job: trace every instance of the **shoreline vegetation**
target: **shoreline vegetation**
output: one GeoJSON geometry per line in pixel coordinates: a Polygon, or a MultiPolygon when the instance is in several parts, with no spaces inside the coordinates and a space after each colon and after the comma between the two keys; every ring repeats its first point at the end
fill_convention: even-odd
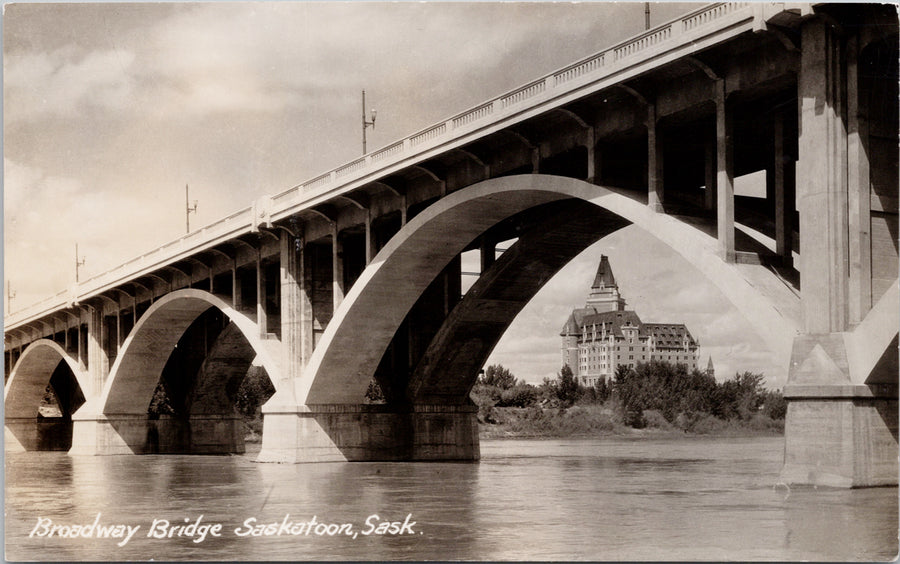
{"type": "Polygon", "coordinates": [[[719,383],[712,374],[696,370],[688,371],[686,365],[655,362],[640,363],[635,367],[619,366],[612,382],[602,378],[592,387],[580,386],[568,365],[563,367],[554,380],[546,379],[541,385],[535,386],[518,380],[502,365],[490,365],[479,378],[470,395],[478,410],[479,436],[484,439],[523,438],[593,438],[597,437],[674,439],[692,436],[775,436],[783,434],[786,403],[781,392],[763,389],[763,375],[745,372],[719,383]]]}
{"type": "Polygon", "coordinates": [[[670,439],[675,440],[689,438],[783,436],[784,421],[772,419],[762,415],[745,422],[724,421],[713,416],[706,417],[691,430],[684,430],[670,423],[656,412],[644,414],[653,422],[642,428],[635,428],[624,425],[613,409],[603,406],[590,405],[567,408],[493,408],[486,415],[489,420],[483,420],[479,412],[479,439],[486,440],[522,439],[606,438],[625,439],[670,439]]]}

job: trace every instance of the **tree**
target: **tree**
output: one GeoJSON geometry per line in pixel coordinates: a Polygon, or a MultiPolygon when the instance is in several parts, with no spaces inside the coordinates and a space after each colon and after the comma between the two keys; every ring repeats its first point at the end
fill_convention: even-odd
{"type": "Polygon", "coordinates": [[[247,420],[258,419],[260,415],[260,407],[275,393],[275,389],[264,368],[257,366],[251,366],[235,394],[235,404],[237,409],[247,420]]]}
{"type": "Polygon", "coordinates": [[[598,402],[604,402],[608,400],[611,392],[611,386],[607,382],[606,377],[602,377],[597,380],[594,386],[595,397],[598,402]]]}
{"type": "Polygon", "coordinates": [[[568,407],[572,405],[581,397],[582,393],[581,387],[576,380],[570,367],[566,364],[561,368],[555,388],[556,395],[560,402],[564,407],[568,407]]]}
{"type": "Polygon", "coordinates": [[[365,396],[366,402],[368,404],[386,404],[386,399],[380,386],[374,378],[369,383],[365,396]]]}
{"type": "Polygon", "coordinates": [[[175,411],[170,402],[166,389],[162,380],[157,383],[152,399],[148,407],[148,414],[150,419],[159,419],[159,415],[174,415],[175,411]]]}
{"type": "Polygon", "coordinates": [[[485,371],[480,383],[487,386],[495,386],[503,390],[508,390],[516,385],[516,377],[507,369],[501,365],[497,364],[488,366],[485,371]]]}
{"type": "Polygon", "coordinates": [[[745,372],[741,374],[735,374],[734,378],[721,383],[716,391],[712,409],[713,415],[723,419],[733,419],[737,418],[747,420],[758,410],[765,400],[764,392],[762,387],[763,375],[749,372],[745,372]]]}
{"type": "Polygon", "coordinates": [[[774,420],[782,420],[786,417],[787,403],[780,391],[774,390],[767,390],[764,394],[763,404],[761,410],[763,414],[774,420]]]}

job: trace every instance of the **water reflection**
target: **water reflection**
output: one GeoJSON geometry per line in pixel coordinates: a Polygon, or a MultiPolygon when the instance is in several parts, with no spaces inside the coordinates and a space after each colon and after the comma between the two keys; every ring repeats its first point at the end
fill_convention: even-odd
{"type": "Polygon", "coordinates": [[[779,559],[874,560],[892,558],[897,549],[897,488],[854,490],[788,490],[776,486],[784,441],[766,438],[668,441],[587,440],[581,441],[484,441],[481,463],[375,463],[283,465],[254,463],[251,456],[144,456],[70,457],[62,453],[18,453],[6,457],[7,557],[11,559],[75,560],[430,560],[512,560],[521,559],[614,560],[779,559]],[[234,531],[248,521],[253,525],[285,521],[351,524],[359,534],[367,518],[377,514],[377,521],[415,521],[414,535],[235,536],[234,531]],[[102,522],[141,525],[140,531],[122,548],[112,539],[27,538],[39,516],[61,524],[91,523],[100,512],[102,522]],[[223,535],[197,543],[195,537],[147,538],[152,519],[166,519],[173,526],[194,522],[202,514],[204,523],[222,523],[223,535]]]}
{"type": "Polygon", "coordinates": [[[882,546],[887,547],[893,546],[893,555],[887,550],[880,555],[884,559],[896,558],[898,526],[896,488],[872,488],[853,490],[819,488],[791,491],[785,503],[786,510],[785,519],[786,528],[785,543],[788,552],[808,560],[859,560],[861,554],[872,554],[872,547],[882,546]],[[885,498],[894,495],[894,503],[885,503],[885,498]]]}

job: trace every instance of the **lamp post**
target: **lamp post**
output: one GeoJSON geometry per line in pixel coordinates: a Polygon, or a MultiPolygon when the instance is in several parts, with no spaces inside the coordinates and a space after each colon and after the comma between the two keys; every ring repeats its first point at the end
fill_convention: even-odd
{"type": "Polygon", "coordinates": [[[377,111],[374,109],[371,110],[371,121],[367,121],[366,117],[366,113],[365,90],[362,90],[362,143],[363,155],[367,154],[366,139],[366,128],[370,126],[374,129],[377,111]]]}
{"type": "Polygon", "coordinates": [[[16,292],[12,290],[10,280],[7,280],[7,297],[8,303],[6,312],[7,314],[11,313],[11,305],[12,301],[16,296],[16,292]]]}
{"type": "Polygon", "coordinates": [[[78,248],[78,244],[76,241],[75,246],[75,280],[77,284],[79,281],[79,268],[85,264],[85,258],[79,256],[78,248]]]}
{"type": "Polygon", "coordinates": [[[187,183],[185,187],[186,221],[186,233],[190,233],[189,216],[191,212],[197,213],[198,201],[194,200],[192,206],[189,199],[189,189],[187,183]]]}

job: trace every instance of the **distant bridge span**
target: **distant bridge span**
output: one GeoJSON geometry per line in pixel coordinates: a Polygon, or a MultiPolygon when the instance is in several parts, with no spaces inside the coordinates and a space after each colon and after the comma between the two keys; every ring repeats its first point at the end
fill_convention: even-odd
{"type": "Polygon", "coordinates": [[[261,461],[476,459],[478,455],[477,423],[468,395],[478,370],[514,317],[552,274],[594,241],[632,222],[674,248],[744,313],[788,373],[784,481],[845,486],[897,484],[898,201],[898,18],[893,6],[736,3],[711,4],[558,70],[290,189],[258,199],[243,210],[5,318],[7,440],[22,448],[59,448],[71,440],[71,453],[242,452],[242,439],[235,408],[235,390],[252,363],[267,373],[277,393],[266,403],[261,461]],[[63,405],[62,425],[48,432],[35,404],[48,381],[63,405]],[[482,273],[464,297],[461,291],[460,253],[479,251],[482,273]],[[764,194],[735,195],[734,178],[755,173],[765,178],[764,194]],[[363,396],[373,380],[383,389],[387,403],[370,406],[363,396]],[[496,245],[514,239],[515,244],[497,258],[496,245]]]}

